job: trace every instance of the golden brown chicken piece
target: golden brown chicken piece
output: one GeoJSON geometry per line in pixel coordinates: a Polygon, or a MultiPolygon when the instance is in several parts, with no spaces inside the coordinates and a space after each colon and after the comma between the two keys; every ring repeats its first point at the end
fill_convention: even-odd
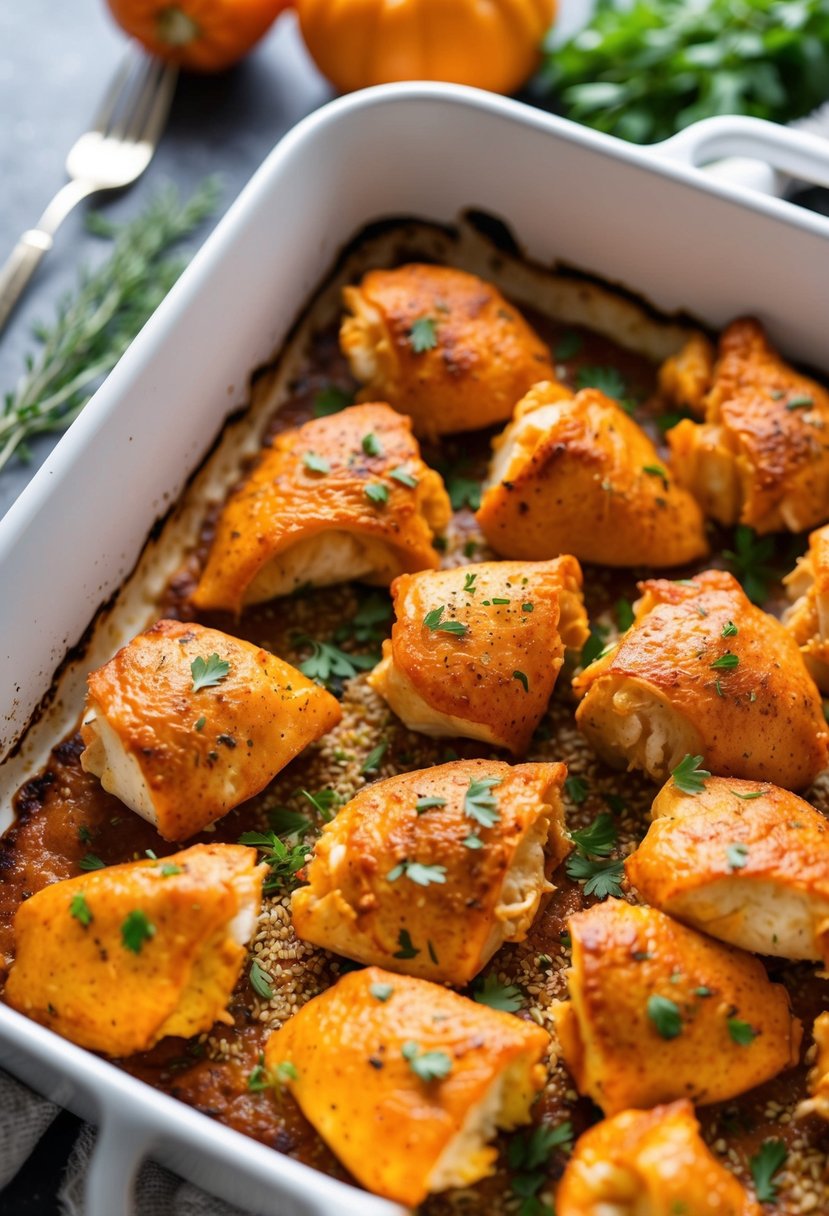
{"type": "Polygon", "coordinates": [[[669,780],[654,800],[650,830],[626,864],[627,875],[647,903],[713,936],[745,950],[792,959],[829,960],[829,825],[823,815],[792,793],[772,785],[709,776],[700,794],[685,793],[669,780]]]}
{"type": "Polygon", "coordinates": [[[580,1092],[592,1098],[608,1116],[631,1107],[647,1107],[685,1097],[700,1105],[731,1099],[797,1063],[803,1028],[791,1012],[786,988],[770,982],[762,964],[752,956],[720,944],[680,924],[657,910],[609,899],[573,916],[567,921],[572,941],[572,966],[568,974],[570,1001],[554,1004],[553,1011],[563,1059],[580,1092]]]}
{"type": "Polygon", "coordinates": [[[672,403],[690,411],[700,418],[705,417],[705,397],[711,386],[714,373],[715,353],[712,344],[702,332],[692,334],[679,352],[666,360],[659,369],[659,387],[661,395],[672,403]]]}
{"type": "Polygon", "coordinates": [[[580,591],[566,590],[562,574],[572,569],[573,558],[564,563],[489,562],[401,577],[391,586],[396,616],[390,640],[383,642],[383,658],[368,681],[410,729],[434,736],[469,737],[511,750],[516,755],[524,751],[545,711],[563,661],[564,637],[577,648],[587,638],[587,626],[580,591]]]}
{"type": "Polygon", "coordinates": [[[5,990],[5,998],[14,1008],[79,1045],[117,1057],[147,1050],[168,1034],[186,1038],[210,1029],[216,1021],[232,1025],[233,1019],[225,1009],[239,975],[258,916],[265,866],[257,866],[256,850],[235,845],[198,845],[166,857],[112,866],[44,887],[19,906],[14,923],[16,955],[5,990]]]}
{"type": "Polygon", "coordinates": [[[192,601],[199,609],[241,611],[244,606],[290,594],[301,586],[323,586],[354,579],[386,587],[399,573],[437,567],[440,559],[432,545],[433,535],[448,524],[452,509],[439,474],[424,464],[409,421],[385,404],[366,404],[308,422],[278,435],[247,479],[230,495],[219,519],[216,535],[192,601]]]}
{"type": "Polygon", "coordinates": [[[679,483],[695,495],[705,514],[727,525],[743,523],[760,533],[803,530],[824,522],[829,516],[829,393],[815,381],[794,371],[770,346],[760,323],[747,317],[731,323],[722,334],[711,385],[704,398],[704,423],[683,420],[667,434],[674,473],[679,483]]]}
{"type": "Polygon", "coordinates": [[[556,1216],[761,1216],[761,1209],[736,1178],[714,1157],[701,1137],[691,1103],[685,1100],[647,1110],[627,1110],[594,1126],[579,1138],[561,1181],[556,1197],[556,1216]]]}
{"type": "Polygon", "coordinates": [[[827,764],[827,732],[819,694],[805,667],[795,641],[778,621],[750,603],[736,579],[723,571],[707,571],[681,583],[654,579],[639,584],[643,596],[635,606],[635,621],[619,642],[580,673],[572,684],[582,699],[575,718],[595,750],[611,765],[642,770],[660,784],[686,755],[702,755],[707,769],[720,775],[771,782],[792,789],[806,787],[827,764]]]}
{"type": "Polygon", "coordinates": [[[467,985],[505,941],[523,941],[545,897],[555,888],[545,878],[572,849],[565,832],[560,792],[567,770],[563,764],[539,763],[512,767],[500,761],[476,760],[457,761],[379,781],[360,791],[325,828],[306,873],[310,885],[293,892],[292,903],[293,924],[300,937],[355,960],[462,987],[467,985]]]}
{"type": "Polygon", "coordinates": [[[797,1107],[796,1116],[802,1118],[814,1114],[829,1122],[829,1013],[823,1011],[814,1021],[813,1034],[816,1050],[816,1057],[808,1076],[809,1098],[802,1101],[797,1107]]]}
{"type": "Polygon", "coordinates": [[[163,839],[182,842],[263,789],[286,764],[340,721],[343,712],[335,698],[288,664],[259,647],[198,624],[164,620],[138,636],[88,678],[88,696],[81,732],[86,748],[81,757],[82,767],[100,778],[103,787],[156,827],[163,839]]]}
{"type": "Polygon", "coordinates": [[[497,1128],[511,1129],[529,1120],[530,1104],[544,1082],[545,1069],[538,1064],[549,1043],[548,1033],[536,1025],[476,1003],[435,984],[370,967],[347,975],[307,1004],[267,1041],[264,1063],[273,1076],[282,1077],[308,1120],[344,1165],[366,1189],[414,1208],[430,1193],[470,1185],[493,1171],[498,1150],[488,1145],[497,1128]]]}
{"type": "Polygon", "coordinates": [[[799,559],[794,569],[785,579],[788,595],[793,602],[782,618],[800,648],[807,667],[820,689],[829,694],[829,525],[811,533],[807,553],[799,559]]]}
{"type": "Polygon", "coordinates": [[[391,270],[368,271],[358,286],[345,287],[342,295],[348,313],[341,326],[340,342],[355,377],[365,385],[361,399],[382,399],[412,418],[416,433],[431,437],[486,427],[509,418],[516,401],[537,381],[550,377],[552,367],[549,349],[495,287],[472,274],[444,266],[411,264],[391,270]]]}
{"type": "Polygon", "coordinates": [[[611,566],[676,566],[708,554],[702,515],[693,497],[675,483],[648,436],[618,404],[594,388],[574,394],[556,382],[537,383],[518,405],[512,422],[493,443],[494,453],[477,518],[486,539],[496,552],[509,558],[544,559],[565,551],[584,561],[611,566]]]}

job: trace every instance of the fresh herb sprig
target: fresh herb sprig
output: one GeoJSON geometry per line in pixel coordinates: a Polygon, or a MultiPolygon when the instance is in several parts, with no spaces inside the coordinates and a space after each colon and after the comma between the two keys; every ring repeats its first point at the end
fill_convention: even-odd
{"type": "Polygon", "coordinates": [[[95,234],[114,241],[110,256],[95,270],[82,273],[77,289],[60,303],[53,323],[36,327],[35,336],[41,345],[39,352],[27,357],[25,373],[14,391],[6,394],[0,407],[0,470],[16,455],[20,461],[29,458],[28,443],[38,435],[64,431],[85,407],[96,386],[111,370],[171,288],[186,264],[187,259],[170,251],[191,234],[213,213],[218,199],[218,183],[211,177],[183,204],[172,186],[160,191],[136,218],[117,227],[98,213],[91,213],[87,225],[95,234]]]}
{"type": "Polygon", "coordinates": [[[576,848],[566,861],[565,868],[569,877],[577,881],[585,880],[584,895],[594,895],[600,900],[621,895],[621,882],[624,875],[624,859],[612,859],[608,856],[616,845],[617,831],[611,815],[602,811],[588,827],[570,833],[576,848]]]}
{"type": "Polygon", "coordinates": [[[262,833],[252,831],[243,833],[239,838],[239,844],[257,848],[262,854],[262,859],[269,866],[269,872],[262,887],[265,892],[292,890],[298,884],[297,873],[303,866],[310,850],[308,845],[294,841],[289,844],[284,842],[273,832],[262,833]]]}
{"type": "Polygon", "coordinates": [[[806,114],[825,100],[829,65],[829,13],[823,0],[805,0],[793,5],[774,0],[701,0],[691,5],[682,0],[635,0],[631,5],[619,5],[616,0],[599,0],[589,26],[559,47],[550,39],[538,88],[555,92],[569,118],[640,144],[665,139],[694,121],[718,114],[745,114],[785,123],[806,114]]]}

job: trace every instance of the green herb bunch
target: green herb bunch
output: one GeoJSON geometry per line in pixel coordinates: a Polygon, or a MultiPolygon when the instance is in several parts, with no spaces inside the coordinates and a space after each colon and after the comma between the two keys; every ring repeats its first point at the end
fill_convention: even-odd
{"type": "Polygon", "coordinates": [[[41,345],[38,353],[27,358],[25,372],[15,391],[6,394],[0,408],[0,470],[16,455],[21,461],[29,458],[28,444],[35,436],[65,430],[82,410],[100,381],[109,373],[182,272],[187,259],[170,250],[195,231],[215,209],[218,198],[217,181],[208,178],[187,202],[182,203],[173,187],[162,189],[133,221],[116,226],[94,211],[86,221],[91,232],[114,241],[110,256],[94,271],[82,273],[77,290],[62,301],[52,326],[39,325],[34,332],[41,345]]]}
{"type": "Polygon", "coordinates": [[[785,123],[808,113],[829,97],[829,4],[823,0],[634,0],[632,6],[619,6],[617,0],[599,0],[591,24],[560,47],[549,42],[538,86],[555,94],[569,118],[639,144],[658,141],[705,117],[721,114],[745,114],[785,123]]]}

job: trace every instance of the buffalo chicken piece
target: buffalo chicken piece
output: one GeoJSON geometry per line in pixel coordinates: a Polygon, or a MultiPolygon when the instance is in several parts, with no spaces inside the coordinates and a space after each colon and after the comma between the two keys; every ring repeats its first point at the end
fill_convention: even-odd
{"type": "Polygon", "coordinates": [[[555,1004],[553,1011],[563,1059],[578,1088],[611,1116],[630,1107],[648,1107],[684,1097],[701,1105],[728,1100],[756,1086],[797,1063],[803,1028],[792,1015],[785,987],[771,983],[762,964],[753,957],[716,942],[670,919],[658,910],[609,899],[571,917],[568,922],[572,943],[572,966],[568,974],[570,1001],[555,1004]]]}
{"type": "Polygon", "coordinates": [[[198,609],[240,611],[244,606],[291,594],[300,587],[324,586],[354,579],[386,587],[398,574],[440,565],[432,538],[450,522],[451,506],[439,474],[424,464],[409,421],[382,402],[353,407],[278,434],[246,480],[231,494],[219,518],[216,535],[192,601],[198,609]]]}
{"type": "Polygon", "coordinates": [[[680,484],[695,495],[704,513],[725,525],[742,523],[761,533],[790,530],[797,533],[829,519],[829,393],[815,381],[799,373],[783,361],[769,343],[759,322],[747,317],[730,324],[723,333],[708,389],[703,398],[704,422],[685,419],[667,433],[674,473],[680,484]]]}
{"type": "Polygon", "coordinates": [[[494,444],[494,453],[477,518],[485,537],[496,553],[511,558],[546,559],[567,551],[582,561],[617,567],[648,565],[658,567],[676,566],[705,556],[708,552],[701,512],[692,495],[677,485],[647,435],[617,403],[593,388],[574,394],[556,382],[537,384],[517,406],[513,420],[494,444]]]}
{"type": "Polygon", "coordinates": [[[575,718],[593,747],[609,764],[642,770],[662,784],[685,755],[702,755],[707,768],[720,775],[770,782],[793,789],[806,787],[826,765],[828,736],[819,694],[793,639],[780,622],[750,603],[736,579],[723,571],[708,571],[678,583],[655,579],[640,584],[643,595],[635,606],[635,622],[620,640],[577,676],[573,686],[582,699],[575,718]]]}
{"type": "Polygon", "coordinates": [[[385,400],[412,419],[416,433],[430,437],[483,428],[509,419],[516,401],[537,381],[548,378],[553,370],[549,349],[495,287],[472,274],[444,266],[411,264],[394,269],[368,271],[358,286],[345,287],[343,294],[348,313],[341,327],[340,342],[355,377],[365,386],[361,398],[385,400]]]}
{"type": "Polygon", "coordinates": [[[391,586],[396,616],[390,640],[383,642],[383,657],[368,681],[410,729],[434,736],[469,737],[522,754],[544,713],[563,661],[565,646],[581,647],[588,634],[580,587],[580,570],[571,557],[555,563],[489,562],[401,577],[391,586]],[[574,586],[567,586],[574,570],[579,573],[574,586]]]}
{"type": "Polygon", "coordinates": [[[185,1038],[210,1030],[215,1022],[234,1023],[226,1007],[241,970],[258,915],[265,866],[257,866],[256,850],[235,845],[198,845],[166,857],[111,866],[44,887],[19,906],[14,923],[16,955],[5,990],[5,999],[16,1009],[81,1046],[115,1057],[146,1051],[168,1034],[185,1038]]]}
{"type": "Polygon", "coordinates": [[[578,1139],[556,1194],[556,1216],[761,1216],[761,1209],[734,1176],[713,1155],[703,1140],[690,1101],[682,1100],[650,1110],[626,1110],[593,1126],[578,1139]]]}
{"type": "Polygon", "coordinates": [[[539,763],[513,767],[498,761],[462,760],[376,782],[358,793],[324,829],[306,873],[309,885],[296,890],[292,898],[293,923],[299,937],[358,961],[462,987],[469,983],[504,942],[524,940],[544,898],[554,889],[546,877],[572,848],[564,830],[561,790],[567,771],[563,764],[539,763]]]}
{"type": "Polygon", "coordinates": [[[647,903],[725,942],[760,954],[795,959],[829,961],[829,826],[824,816],[796,795],[772,785],[708,776],[700,793],[683,792],[670,780],[658,794],[652,809],[653,821],[642,843],[626,864],[627,875],[647,903]]]}
{"type": "Polygon", "coordinates": [[[371,967],[345,975],[336,985],[310,1001],[267,1041],[264,1063],[273,1076],[281,1077],[311,1124],[354,1177],[371,1192],[414,1208],[431,1193],[471,1185],[494,1170],[498,1150],[490,1144],[498,1128],[510,1130],[529,1120],[531,1103],[545,1081],[545,1070],[539,1063],[549,1043],[548,1033],[536,1025],[469,1000],[438,985],[371,967]]]}
{"type": "Polygon", "coordinates": [[[287,663],[255,645],[199,625],[163,620],[138,636],[88,678],[88,695],[81,733],[86,747],[81,757],[82,768],[100,778],[103,787],[156,827],[162,838],[177,842],[191,837],[264,788],[289,761],[338,723],[343,713],[336,699],[287,663]]]}
{"type": "Polygon", "coordinates": [[[822,692],[829,693],[829,525],[811,533],[808,552],[799,559],[794,569],[785,580],[789,597],[793,602],[782,618],[800,648],[807,667],[822,692]]]}

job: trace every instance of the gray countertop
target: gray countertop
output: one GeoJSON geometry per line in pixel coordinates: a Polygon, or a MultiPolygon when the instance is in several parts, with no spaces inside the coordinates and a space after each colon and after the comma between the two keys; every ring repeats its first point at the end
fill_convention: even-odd
{"type": "MultiPolygon", "coordinates": [[[[78,208],[64,224],[0,341],[0,395],[14,386],[21,373],[27,353],[35,348],[31,326],[52,317],[58,300],[75,284],[80,267],[101,256],[102,244],[84,230],[84,212],[90,205],[103,207],[114,218],[134,215],[163,181],[172,181],[185,196],[209,173],[219,173],[223,186],[216,219],[224,212],[277,141],[294,124],[333,95],[308,58],[291,13],[285,13],[241,66],[219,76],[185,76],[180,81],[166,133],[147,173],[127,192],[105,194],[78,208]]],[[[23,231],[35,224],[43,208],[65,180],[64,161],[71,143],[87,126],[127,46],[127,38],[113,22],[103,0],[75,0],[65,4],[51,0],[8,0],[0,5],[0,181],[4,182],[0,217],[0,263],[23,231]]],[[[33,460],[25,466],[13,461],[0,475],[0,515],[4,514],[59,437],[47,435],[33,444],[33,460]]]]}

